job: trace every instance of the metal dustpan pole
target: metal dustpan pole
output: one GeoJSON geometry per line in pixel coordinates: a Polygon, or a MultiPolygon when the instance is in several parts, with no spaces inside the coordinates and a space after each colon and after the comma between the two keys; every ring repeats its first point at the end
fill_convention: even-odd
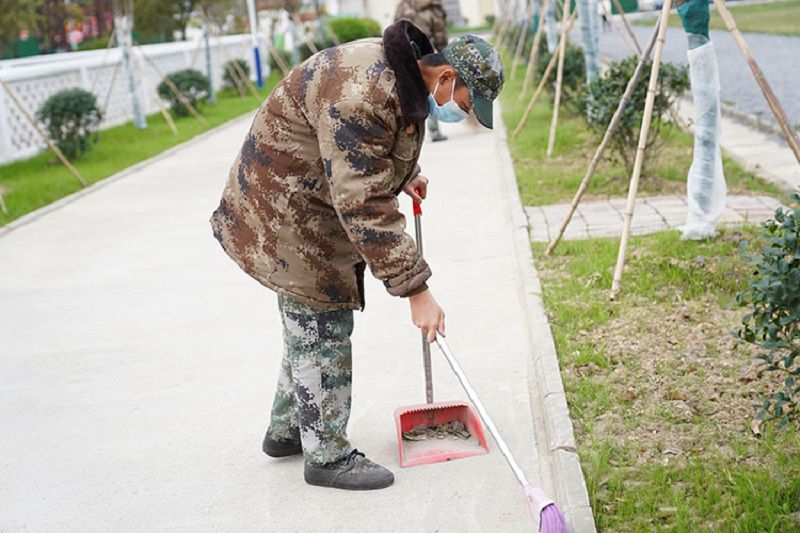
{"type": "Polygon", "coordinates": [[[476,410],[484,424],[489,430],[506,460],[523,489],[531,515],[540,520],[540,531],[547,533],[566,533],[566,526],[563,516],[557,508],[552,500],[548,498],[542,490],[531,485],[487,411],[480,400],[475,390],[470,383],[459,362],[448,346],[444,338],[437,333],[436,342],[476,410]]]}

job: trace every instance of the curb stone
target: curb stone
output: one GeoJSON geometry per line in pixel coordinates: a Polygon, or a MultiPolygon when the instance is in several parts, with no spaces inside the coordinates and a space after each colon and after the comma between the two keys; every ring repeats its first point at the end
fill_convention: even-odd
{"type": "Polygon", "coordinates": [[[203,140],[220,129],[232,126],[238,121],[249,120],[255,111],[255,110],[229,120],[215,127],[203,132],[156,155],[127,167],[88,186],[28,213],[0,227],[0,238],[21,227],[31,223],[40,218],[106,186],[164,158],[171,156],[177,151],[203,140]]]}
{"type": "MultiPolygon", "coordinates": [[[[566,517],[569,529],[577,533],[592,532],[596,530],[586,485],[574,439],[573,429],[562,381],[554,342],[542,301],[542,290],[531,252],[528,221],[520,198],[504,125],[498,103],[495,107],[495,140],[499,174],[504,182],[514,234],[514,246],[517,259],[518,287],[529,328],[528,338],[530,343],[529,378],[532,404],[542,404],[545,417],[544,428],[548,453],[539,456],[552,456],[551,475],[542,472],[542,479],[550,482],[556,488],[553,497],[566,517]]],[[[545,445],[537,441],[538,446],[545,445]]]]}

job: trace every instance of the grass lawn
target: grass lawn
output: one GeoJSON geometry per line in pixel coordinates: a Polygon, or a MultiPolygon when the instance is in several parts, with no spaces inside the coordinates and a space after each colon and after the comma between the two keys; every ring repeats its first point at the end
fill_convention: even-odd
{"type": "Polygon", "coordinates": [[[746,311],[735,306],[735,295],[752,269],[738,257],[739,240],[753,239],[757,229],[726,230],[715,241],[681,242],[677,231],[665,232],[632,239],[620,298],[613,303],[607,300],[618,243],[615,239],[562,242],[553,257],[543,257],[543,246],[534,249],[542,281],[544,300],[551,322],[581,459],[598,528],[607,531],[800,531],[800,437],[796,428],[782,432],[766,426],[760,439],[750,430],[755,411],[751,404],[769,389],[770,382],[758,379],[750,350],[738,344],[730,334],[746,311]]]}
{"type": "MultiPolygon", "coordinates": [[[[769,3],[737,6],[733,4],[728,6],[733,15],[738,27],[742,32],[775,34],[780,35],[800,36],[800,0],[782,0],[769,3]]],[[[710,25],[710,29],[727,29],[721,18],[712,7],[710,25]]],[[[644,25],[652,27],[655,23],[657,17],[638,18],[634,23],[638,25],[644,25]]],[[[670,26],[681,27],[679,16],[675,14],[670,17],[670,26]]]]}
{"type": "MultiPolygon", "coordinates": [[[[725,229],[715,241],[683,242],[676,231],[632,238],[620,296],[614,303],[607,298],[617,254],[618,239],[563,241],[552,257],[543,257],[544,245],[532,247],[542,281],[544,301],[551,323],[582,464],[599,531],[800,531],[800,438],[796,430],[780,432],[771,427],[761,427],[758,439],[750,426],[756,414],[753,402],[769,390],[771,382],[758,378],[750,349],[737,343],[731,334],[746,311],[735,306],[735,295],[753,268],[741,260],[738,250],[740,240],[757,240],[758,228],[725,229]]],[[[535,110],[525,131],[510,146],[523,202],[531,206],[571,200],[599,140],[587,132],[582,118],[562,112],[553,160],[544,160],[552,104],[546,100],[535,110]]],[[[668,134],[660,158],[647,164],[640,186],[640,194],[685,193],[685,179],[691,159],[691,136],[675,129],[668,134]]],[[[786,200],[785,193],[725,158],[725,173],[731,193],[771,193],[786,200]]],[[[628,177],[621,165],[604,162],[590,187],[588,197],[626,196],[628,177]]],[[[501,94],[504,118],[510,133],[523,112],[515,100],[521,85],[520,75],[501,94]]]]}
{"type": "MultiPolygon", "coordinates": [[[[148,129],[139,131],[131,123],[101,131],[99,141],[89,152],[73,163],[89,184],[111,176],[129,166],[156,155],[207,130],[192,117],[175,118],[179,134],[173,135],[160,113],[148,117],[148,129]]],[[[0,212],[0,226],[76,191],[81,188],[76,180],[49,150],[32,158],[0,167],[0,187],[5,188],[4,199],[9,211],[8,216],[0,212]]],[[[204,104],[200,110],[211,128],[255,109],[261,103],[251,96],[240,98],[238,93],[225,91],[218,94],[217,104],[204,104]]],[[[270,78],[265,88],[261,90],[262,98],[266,96],[279,78],[270,78]]]]}
{"type": "MultiPolygon", "coordinates": [[[[520,70],[515,80],[508,80],[501,94],[503,117],[509,132],[509,141],[523,203],[528,206],[570,202],[600,141],[587,130],[583,117],[572,114],[562,106],[559,117],[554,155],[549,161],[545,159],[552,105],[551,98],[542,98],[531,114],[525,128],[516,139],[512,140],[510,135],[523,113],[527,102],[517,103],[517,95],[521,89],[523,74],[520,70]]],[[[662,132],[665,146],[656,160],[647,160],[639,185],[639,195],[685,194],[686,176],[691,163],[693,140],[691,135],[675,128],[662,132]]],[[[605,161],[599,165],[584,198],[626,197],[629,178],[624,166],[605,161]]],[[[724,157],[725,174],[730,194],[745,193],[749,191],[781,196],[785,194],[780,188],[761,179],[751,172],[745,170],[730,158],[724,157]]]]}

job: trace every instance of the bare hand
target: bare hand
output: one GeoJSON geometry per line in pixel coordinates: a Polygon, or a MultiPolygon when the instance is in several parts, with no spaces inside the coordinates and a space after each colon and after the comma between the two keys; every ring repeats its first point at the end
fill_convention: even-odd
{"type": "Polygon", "coordinates": [[[404,186],[403,191],[411,197],[416,202],[421,203],[426,198],[427,194],[428,179],[419,174],[413,178],[404,186]]]}
{"type": "Polygon", "coordinates": [[[445,336],[445,313],[435,300],[428,289],[422,292],[409,297],[413,324],[419,328],[426,337],[429,343],[434,342],[437,331],[440,335],[445,336]]]}

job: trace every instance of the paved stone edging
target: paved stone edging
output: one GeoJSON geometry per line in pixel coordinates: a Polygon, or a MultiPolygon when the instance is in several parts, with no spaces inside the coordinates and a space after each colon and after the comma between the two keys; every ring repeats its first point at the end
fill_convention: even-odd
{"type": "Polygon", "coordinates": [[[231,126],[236,122],[247,119],[256,111],[254,111],[241,115],[203,132],[156,155],[127,167],[112,175],[42,207],[28,213],[10,222],[4,226],[0,227],[0,238],[9,233],[75,201],[137,171],[142,168],[162,159],[173,155],[176,151],[197,142],[201,141],[219,129],[231,126]]]}
{"type": "MultiPolygon", "coordinates": [[[[571,531],[582,533],[596,531],[584,476],[577,451],[554,343],[541,296],[542,290],[531,252],[528,222],[520,197],[507,140],[507,135],[498,104],[495,109],[496,151],[498,158],[498,171],[505,183],[514,232],[515,252],[517,257],[519,278],[517,283],[529,326],[529,338],[531,354],[531,403],[541,403],[545,416],[544,427],[548,449],[553,458],[551,467],[556,494],[551,495],[565,514],[571,531]]],[[[544,480],[548,477],[542,472],[544,480]]]]}
{"type": "MultiPolygon", "coordinates": [[[[563,235],[563,240],[598,238],[619,237],[622,230],[627,200],[623,198],[614,198],[605,200],[583,201],[578,207],[563,235]]],[[[637,197],[631,231],[632,235],[642,235],[679,228],[686,223],[688,208],[685,196],[669,195],[667,196],[637,197]]],[[[776,209],[786,207],[778,200],[768,196],[731,195],[727,197],[725,212],[717,223],[718,227],[733,227],[745,224],[758,224],[773,217],[776,209]]],[[[541,206],[528,206],[524,209],[529,218],[531,230],[531,237],[534,242],[550,242],[555,236],[571,206],[566,203],[541,206]]]]}

